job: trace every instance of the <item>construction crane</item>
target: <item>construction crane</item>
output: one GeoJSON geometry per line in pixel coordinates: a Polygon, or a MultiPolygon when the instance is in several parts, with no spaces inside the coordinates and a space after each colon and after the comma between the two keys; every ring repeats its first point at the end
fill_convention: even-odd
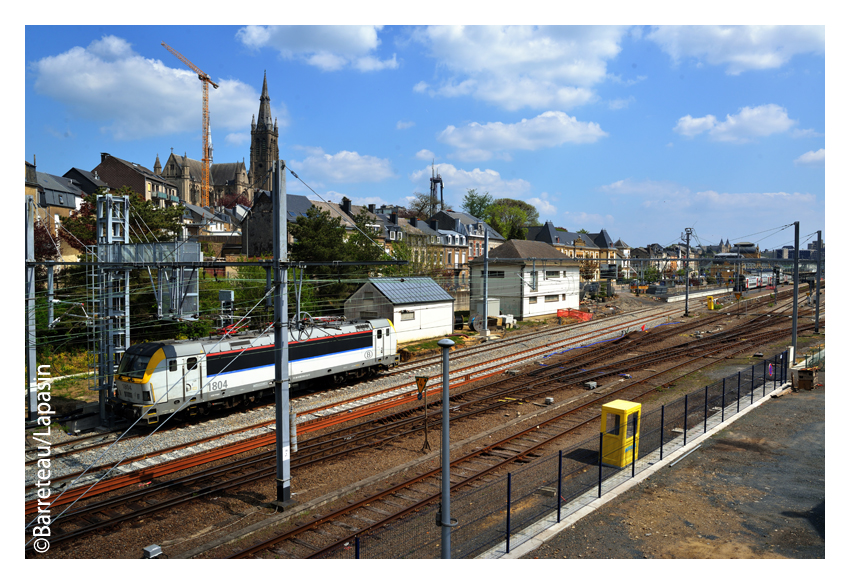
{"type": "Polygon", "coordinates": [[[208,89],[208,85],[212,85],[216,90],[219,86],[211,80],[210,77],[187,59],[180,53],[162,41],[163,46],[197,74],[199,79],[203,82],[203,124],[202,167],[201,206],[205,207],[209,205],[209,194],[211,189],[210,180],[210,166],[212,162],[212,149],[210,137],[210,130],[208,89]]]}

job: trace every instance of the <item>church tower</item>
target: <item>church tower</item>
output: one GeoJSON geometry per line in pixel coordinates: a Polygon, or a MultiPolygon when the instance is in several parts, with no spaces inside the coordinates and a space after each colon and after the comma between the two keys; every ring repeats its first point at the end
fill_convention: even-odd
{"type": "Polygon", "coordinates": [[[277,121],[272,121],[270,110],[270,98],[268,92],[265,72],[259,111],[256,123],[252,120],[251,128],[250,177],[251,188],[272,191],[272,179],[271,172],[274,168],[274,164],[279,158],[277,121]]]}

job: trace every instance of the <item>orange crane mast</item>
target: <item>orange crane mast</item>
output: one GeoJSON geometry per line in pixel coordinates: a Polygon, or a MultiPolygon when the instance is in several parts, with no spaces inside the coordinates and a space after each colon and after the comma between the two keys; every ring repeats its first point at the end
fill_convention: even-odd
{"type": "Polygon", "coordinates": [[[210,142],[210,135],[208,85],[212,85],[216,90],[219,86],[211,80],[209,76],[192,63],[181,54],[163,41],[162,45],[198,75],[199,79],[203,82],[203,126],[202,169],[201,206],[205,207],[209,205],[209,196],[211,188],[210,181],[210,166],[212,162],[212,150],[210,142]]]}

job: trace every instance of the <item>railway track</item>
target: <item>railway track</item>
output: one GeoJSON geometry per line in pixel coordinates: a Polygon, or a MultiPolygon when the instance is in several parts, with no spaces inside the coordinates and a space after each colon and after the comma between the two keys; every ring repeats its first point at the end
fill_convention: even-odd
{"type": "MultiPolygon", "coordinates": [[[[407,380],[400,384],[335,402],[333,407],[344,407],[345,413],[341,414],[321,415],[330,409],[326,406],[302,409],[296,413],[300,416],[318,416],[311,420],[298,422],[298,435],[323,429],[415,400],[414,383],[407,380]],[[351,403],[375,400],[371,405],[347,408],[351,403]]],[[[551,350],[570,344],[578,344],[623,328],[635,327],[665,317],[667,313],[653,314],[593,331],[586,332],[577,336],[564,338],[563,333],[557,338],[536,348],[530,348],[515,352],[513,358],[500,358],[455,369],[452,373],[453,377],[463,377],[466,384],[499,374],[506,369],[534,359],[551,350]]],[[[124,458],[123,465],[183,449],[226,436],[269,425],[271,420],[259,423],[149,453],[124,458]]],[[[103,446],[102,444],[92,444],[59,454],[55,458],[60,458],[103,446]]],[[[59,476],[55,480],[56,484],[66,483],[81,475],[84,470],[59,476]]],[[[114,467],[114,461],[88,469],[89,473],[102,473],[114,467]]],[[[430,392],[440,385],[441,374],[432,375],[430,392]]],[[[490,345],[489,350],[503,349],[504,345],[490,345]]],[[[83,493],[87,487],[81,485],[75,492],[83,493]]],[[[454,359],[468,358],[461,351],[454,359]]],[[[149,433],[145,434],[133,439],[144,439],[149,433]]],[[[518,343],[526,342],[529,337],[525,336],[518,343]]],[[[482,351],[475,351],[472,356],[480,355],[482,351]]],[[[68,501],[68,492],[61,498],[68,501]]],[[[32,489],[35,484],[28,484],[27,488],[32,489]]]]}
{"type": "MultiPolygon", "coordinates": [[[[250,483],[261,478],[274,475],[273,455],[257,455],[245,461],[240,461],[233,467],[195,473],[180,483],[170,481],[160,486],[153,492],[149,489],[135,496],[118,499],[110,506],[102,504],[69,514],[67,518],[80,518],[86,525],[66,534],[59,534],[59,538],[52,543],[73,539],[94,529],[100,529],[186,502],[203,495],[250,483]],[[189,489],[189,493],[178,493],[162,501],[156,493],[174,489],[189,489]],[[234,472],[242,472],[245,476],[238,478],[225,478],[234,472]],[[202,480],[206,485],[191,490],[190,488],[202,480]],[[219,477],[220,481],[213,486],[208,483],[214,477],[219,477]],[[125,511],[116,511],[116,505],[125,507],[125,511]],[[249,473],[246,466],[253,468],[249,473]]],[[[327,460],[342,451],[350,453],[358,442],[357,448],[368,448],[398,437],[406,432],[418,432],[417,421],[407,422],[408,429],[404,431],[398,419],[385,418],[371,428],[357,431],[351,429],[343,430],[335,434],[318,437],[311,443],[302,443],[302,451],[309,454],[293,457],[294,468],[327,460]],[[361,435],[356,440],[352,439],[357,432],[361,435]]],[[[453,419],[458,420],[468,415],[480,415],[485,410],[475,408],[474,403],[482,404],[485,398],[472,400],[470,391],[463,406],[468,411],[460,412],[460,406],[452,406],[456,413],[453,419]]],[[[560,370],[558,374],[564,384],[579,382],[579,376],[568,380],[560,370]]],[[[700,343],[687,343],[683,351],[691,351],[706,344],[700,343]]],[[[489,395],[490,400],[497,400],[511,392],[489,395]]],[[[637,365],[634,359],[620,365],[627,368],[637,365]]],[[[612,367],[607,365],[600,375],[610,375],[612,367]]],[[[535,394],[527,394],[520,399],[531,399],[535,394]]],[[[548,379],[538,380],[551,382],[555,375],[549,375],[548,379]]],[[[704,357],[696,357],[693,361],[699,361],[704,357]]],[[[598,399],[611,399],[609,395],[598,399]]],[[[646,339],[652,334],[645,334],[646,339]]]]}
{"type": "MultiPolygon", "coordinates": [[[[375,531],[411,513],[437,511],[431,507],[441,498],[441,468],[429,468],[402,482],[331,512],[291,528],[282,533],[261,541],[232,554],[229,558],[265,557],[306,558],[321,557],[327,552],[371,531],[375,531]]],[[[451,461],[451,491],[455,493],[481,484],[509,471],[512,466],[546,454],[546,449],[557,450],[568,439],[583,428],[598,426],[597,406],[613,399],[636,401],[656,389],[646,387],[646,379],[603,395],[586,397],[569,410],[555,415],[545,420],[535,419],[533,425],[523,429],[506,438],[451,461]]],[[[724,359],[746,348],[739,345],[723,350],[716,360],[724,359]]],[[[659,377],[682,366],[677,365],[652,377],[659,377]]],[[[704,357],[695,357],[690,362],[700,361],[704,357]]]]}
{"type": "MultiPolygon", "coordinates": [[[[56,445],[52,453],[53,460],[57,460],[106,446],[120,434],[116,432],[104,432],[69,440],[56,445]]],[[[519,346],[541,335],[539,331],[514,336],[496,343],[483,344],[479,346],[460,349],[452,355],[455,360],[470,359],[494,350],[514,346],[519,346]]],[[[661,310],[653,308],[633,314],[634,318],[624,323],[620,322],[598,330],[581,333],[573,340],[584,341],[596,335],[627,326],[636,326],[675,314],[675,310],[661,310]]],[[[399,378],[413,371],[438,365],[441,357],[420,360],[400,366],[382,376],[384,378],[399,378]]],[[[410,384],[409,382],[387,390],[378,391],[339,401],[338,406],[386,393],[410,384]]],[[[575,335],[576,327],[548,332],[555,338],[546,346],[557,346],[558,342],[569,335],[575,335]]],[[[36,464],[37,447],[25,449],[25,466],[36,464]]],[[[329,408],[325,406],[316,406],[296,412],[300,415],[316,414],[329,408]]],[[[124,439],[144,439],[152,432],[147,428],[139,428],[136,433],[124,439]]],[[[253,407],[245,406],[242,411],[266,407],[268,399],[253,407]]],[[[316,422],[308,425],[308,431],[320,428],[323,423],[316,422]]],[[[147,454],[127,459],[128,463],[151,456],[147,454]]],[[[170,431],[190,425],[192,422],[185,422],[167,430],[170,431]]],[[[62,480],[74,479],[79,473],[63,475],[62,480]]],[[[161,450],[154,455],[171,451],[177,448],[161,450]]],[[[532,351],[531,349],[517,351],[518,355],[532,351]]],[[[103,465],[94,470],[102,470],[110,465],[103,465]]],[[[350,384],[341,388],[350,387],[357,384],[350,384]]],[[[228,431],[220,436],[232,434],[228,431]]],[[[197,443],[210,440],[203,439],[197,443]]]]}

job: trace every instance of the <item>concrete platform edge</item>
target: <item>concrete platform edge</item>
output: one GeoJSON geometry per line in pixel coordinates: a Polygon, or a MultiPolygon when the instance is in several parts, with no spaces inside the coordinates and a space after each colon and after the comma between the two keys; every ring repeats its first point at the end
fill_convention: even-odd
{"type": "Polygon", "coordinates": [[[644,470],[608,491],[600,498],[595,499],[590,503],[567,516],[562,518],[561,523],[556,523],[556,514],[552,514],[536,524],[551,523],[550,527],[543,529],[536,535],[530,537],[518,535],[514,537],[525,539],[522,543],[512,547],[510,553],[504,553],[504,544],[500,544],[501,552],[494,548],[477,557],[476,559],[518,559],[535,549],[565,529],[569,528],[579,520],[591,514],[596,510],[645,480],[658,471],[675,462],[698,446],[705,440],[727,427],[757,407],[770,400],[773,395],[791,387],[791,383],[785,383],[768,393],[762,398],[709,429],[707,433],[703,434],[689,442],[686,446],[677,450],[662,464],[652,464],[644,470]]]}

